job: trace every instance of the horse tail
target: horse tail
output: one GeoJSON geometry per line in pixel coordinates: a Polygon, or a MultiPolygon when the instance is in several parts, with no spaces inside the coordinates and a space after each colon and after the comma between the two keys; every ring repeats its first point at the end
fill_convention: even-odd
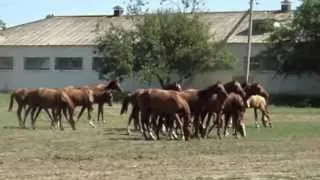
{"type": "Polygon", "coordinates": [[[14,92],[12,92],[10,97],[10,101],[9,105],[8,112],[12,111],[13,103],[14,103],[14,99],[16,95],[16,93],[14,92]]]}
{"type": "Polygon", "coordinates": [[[75,107],[74,103],[73,102],[69,96],[66,94],[68,93],[62,92],[62,97],[61,97],[63,102],[66,102],[68,105],[70,109],[71,107],[72,111],[75,107]]]}
{"type": "Polygon", "coordinates": [[[122,103],[121,112],[120,110],[120,115],[121,115],[126,112],[127,112],[129,104],[131,100],[132,95],[128,95],[123,99],[122,103]]]}

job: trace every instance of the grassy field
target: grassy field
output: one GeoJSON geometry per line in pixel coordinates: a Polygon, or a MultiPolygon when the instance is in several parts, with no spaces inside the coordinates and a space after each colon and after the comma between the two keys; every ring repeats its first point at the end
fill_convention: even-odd
{"type": "MultiPolygon", "coordinates": [[[[145,141],[138,132],[130,136],[126,135],[127,116],[119,116],[120,104],[115,104],[112,108],[105,106],[106,124],[100,123],[96,129],[91,128],[84,115],[77,125],[78,130],[72,131],[68,123],[64,122],[65,131],[51,130],[46,116],[43,114],[37,122],[37,129],[19,129],[16,114],[12,112],[7,112],[9,97],[5,95],[0,95],[0,179],[69,179],[184,179],[208,180],[213,179],[320,179],[320,109],[304,108],[270,107],[274,128],[254,128],[253,113],[250,109],[246,114],[247,132],[248,137],[244,139],[236,139],[229,137],[219,140],[212,134],[210,139],[201,141],[194,139],[188,142],[176,141],[171,141],[165,136],[159,141],[145,141]]],[[[27,121],[27,127],[30,127],[30,121],[27,121]]],[[[96,107],[93,115],[96,116],[96,107]]]]}

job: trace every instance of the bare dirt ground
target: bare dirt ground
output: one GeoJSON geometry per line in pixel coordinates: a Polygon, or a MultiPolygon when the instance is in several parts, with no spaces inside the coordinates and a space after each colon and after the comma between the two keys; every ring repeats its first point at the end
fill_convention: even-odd
{"type": "MultiPolygon", "coordinates": [[[[51,130],[46,116],[42,114],[36,125],[38,129],[19,129],[16,113],[7,111],[9,97],[3,94],[0,98],[0,179],[39,179],[43,180],[50,179],[159,179],[195,179],[199,180],[220,179],[320,179],[320,109],[304,108],[270,107],[274,128],[262,128],[256,129],[253,124],[253,113],[250,109],[246,114],[247,130],[248,137],[244,139],[235,139],[229,136],[219,141],[212,132],[210,139],[200,141],[196,139],[186,142],[171,140],[163,136],[160,141],[145,141],[142,136],[137,132],[130,136],[126,134],[127,115],[123,116],[119,115],[120,104],[112,107],[105,107],[106,124],[101,123],[94,129],[89,126],[85,114],[77,125],[77,131],[72,131],[68,123],[64,121],[65,131],[51,130]]],[[[27,121],[27,126],[30,127],[30,121],[27,121]]],[[[97,113],[95,107],[94,117],[97,113]]]]}

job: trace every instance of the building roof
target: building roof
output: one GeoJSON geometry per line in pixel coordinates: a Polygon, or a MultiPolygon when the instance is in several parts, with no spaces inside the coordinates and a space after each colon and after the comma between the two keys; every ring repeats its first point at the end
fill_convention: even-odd
{"type": "MultiPolygon", "coordinates": [[[[111,23],[124,26],[126,28],[133,28],[131,21],[125,16],[116,17],[114,16],[98,15],[94,16],[47,16],[46,18],[31,22],[7,28],[6,30],[0,31],[0,46],[90,46],[95,44],[95,41],[99,34],[110,27],[111,23]]],[[[210,25],[210,33],[214,34],[215,39],[221,40],[225,40],[229,43],[246,43],[247,41],[248,17],[249,19],[248,11],[235,11],[231,12],[209,12],[201,14],[201,18],[210,25]]],[[[264,19],[269,18],[278,21],[282,21],[290,19],[293,14],[291,11],[286,13],[278,11],[254,11],[253,15],[253,19],[264,19]]],[[[254,43],[263,43],[266,38],[268,37],[269,33],[265,33],[261,34],[254,34],[252,41],[254,43]]]]}

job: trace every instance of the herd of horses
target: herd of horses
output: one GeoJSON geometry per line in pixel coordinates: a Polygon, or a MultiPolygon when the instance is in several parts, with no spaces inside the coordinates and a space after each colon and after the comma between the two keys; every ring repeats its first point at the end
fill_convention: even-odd
{"type": "MultiPolygon", "coordinates": [[[[193,137],[201,138],[207,138],[212,130],[216,127],[218,139],[221,139],[221,129],[223,129],[223,135],[227,137],[231,128],[235,137],[240,133],[242,137],[246,136],[244,115],[247,108],[254,108],[255,122],[257,129],[259,125],[257,118],[258,114],[258,108],[262,113],[261,120],[264,127],[272,127],[268,109],[269,95],[265,88],[259,83],[248,84],[246,83],[241,84],[237,81],[233,80],[224,84],[219,81],[209,87],[202,89],[183,89],[179,83],[168,84],[162,88],[156,88],[138,89],[130,93],[123,99],[120,114],[127,113],[130,104],[132,106],[128,121],[127,130],[129,135],[131,134],[130,127],[132,121],[134,125],[134,129],[140,131],[147,141],[150,139],[155,140],[160,139],[160,133],[167,134],[172,139],[177,139],[179,134],[183,140],[187,140],[193,137]]],[[[98,104],[98,115],[97,122],[101,117],[104,122],[103,111],[103,107],[105,103],[112,107],[113,99],[113,91],[123,92],[122,88],[117,80],[112,80],[105,83],[81,86],[67,86],[63,88],[56,88],[18,89],[12,92],[8,111],[12,110],[14,99],[18,105],[17,114],[20,127],[25,127],[25,121],[31,111],[32,128],[35,128],[35,122],[42,109],[46,112],[50,119],[52,128],[59,126],[63,131],[62,120],[62,114],[70,124],[73,130],[75,130],[74,111],[77,106],[82,107],[77,117],[77,122],[87,108],[89,124],[93,127],[95,127],[91,117],[91,113],[93,109],[93,104],[98,104]],[[22,119],[22,110],[26,110],[22,119]]]]}

